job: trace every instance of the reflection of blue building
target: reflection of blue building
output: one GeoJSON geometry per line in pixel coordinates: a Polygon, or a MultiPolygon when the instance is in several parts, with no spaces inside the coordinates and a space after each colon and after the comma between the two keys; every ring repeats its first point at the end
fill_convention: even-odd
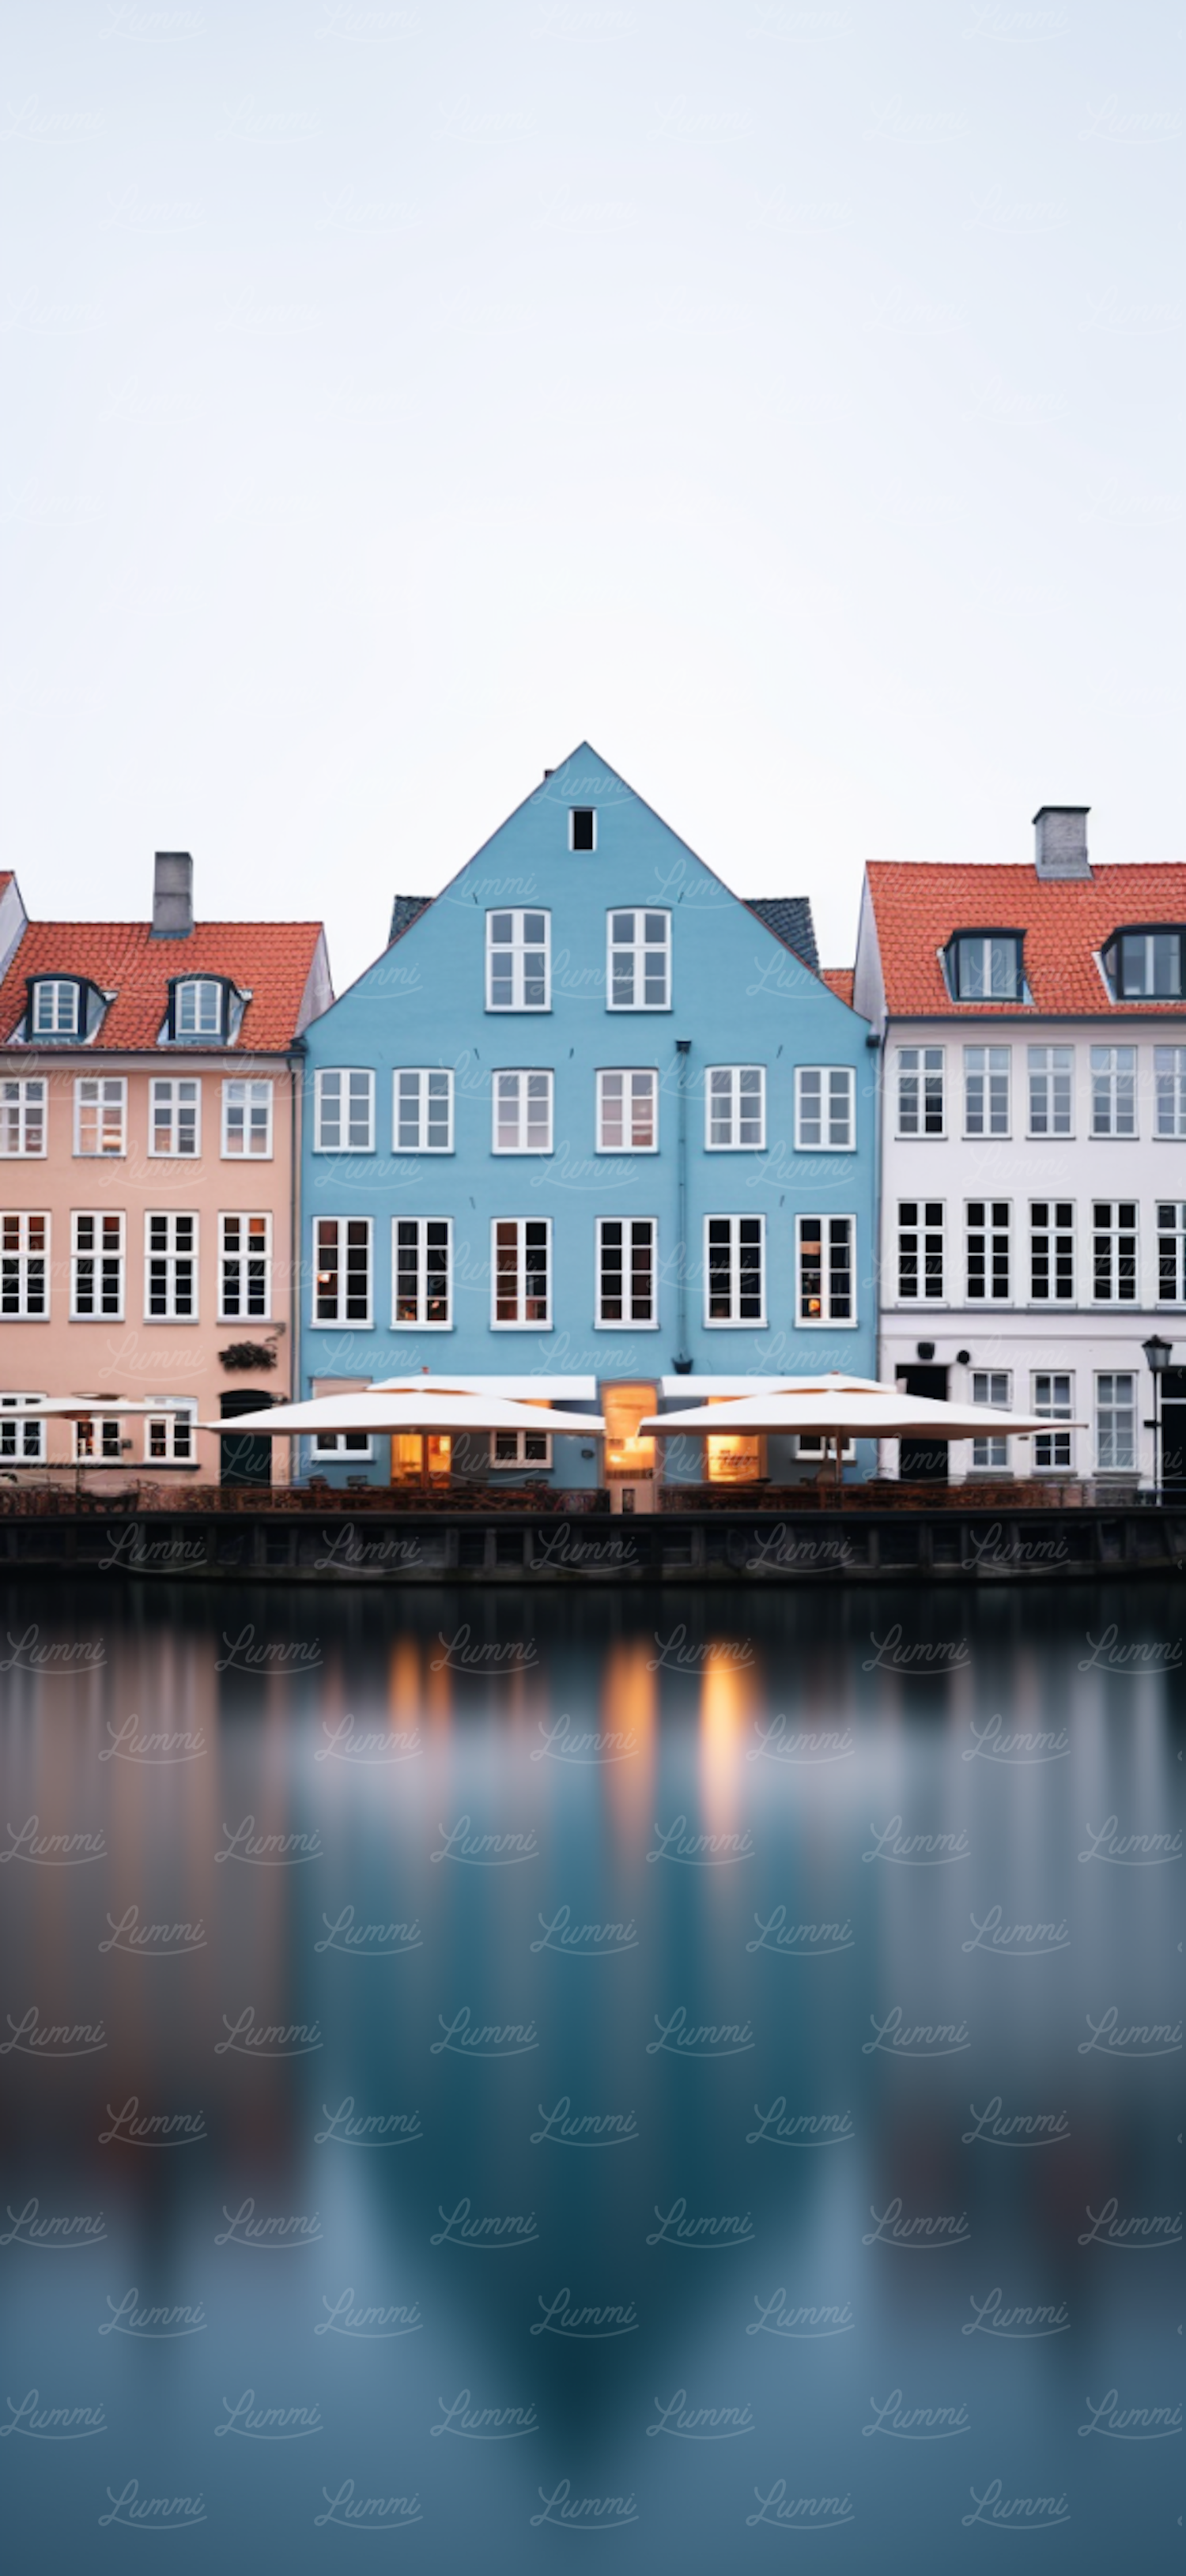
{"type": "MultiPolygon", "coordinates": [[[[308,1029],[302,1172],[304,1392],[327,1391],[412,1369],[539,1379],[594,1379],[619,1438],[655,1405],[661,1380],[679,1373],[687,1401],[710,1379],[875,1369],[874,1174],[875,1088],[865,1023],[817,969],[809,905],[788,900],[746,904],[585,744],[535,790],[433,901],[398,900],[389,950],[308,1029]]],[[[463,1462],[479,1471],[550,1472],[566,1486],[597,1478],[598,1468],[571,1439],[550,1459],[496,1452],[463,1462]]],[[[385,1442],[317,1457],[318,1471],[387,1480],[385,1442]]],[[[679,1481],[753,1470],[754,1460],[683,1443],[679,1481]]],[[[789,1440],[759,1464],[776,1477],[799,1472],[789,1440]]],[[[646,1467],[608,1445],[607,1470],[646,1467]]]]}

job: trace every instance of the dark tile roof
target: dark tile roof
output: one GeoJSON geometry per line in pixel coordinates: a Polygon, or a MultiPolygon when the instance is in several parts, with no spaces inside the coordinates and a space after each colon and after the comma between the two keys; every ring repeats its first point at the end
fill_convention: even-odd
{"type": "Polygon", "coordinates": [[[742,898],[763,924],[815,972],[820,970],[810,900],[801,898],[742,898]]]}
{"type": "Polygon", "coordinates": [[[433,899],[403,894],[398,894],[394,897],[389,938],[389,945],[402,935],[429,905],[433,899]]]}

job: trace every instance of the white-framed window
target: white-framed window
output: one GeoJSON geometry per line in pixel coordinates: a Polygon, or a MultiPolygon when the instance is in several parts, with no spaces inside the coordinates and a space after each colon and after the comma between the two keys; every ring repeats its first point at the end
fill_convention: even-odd
{"type": "Polygon", "coordinates": [[[964,1049],[965,1133],[968,1137],[1008,1137],[1010,1133],[1010,1088],[1011,1048],[998,1046],[975,1046],[964,1049]]]}
{"type": "Polygon", "coordinates": [[[813,1067],[796,1067],[796,1149],[802,1151],[855,1152],[855,1071],[847,1066],[813,1067]]]}
{"type": "Polygon", "coordinates": [[[1075,1295],[1075,1208],[1071,1201],[1044,1200],[1030,1202],[1030,1298],[1033,1303],[1073,1303],[1075,1295]]]}
{"type": "Polygon", "coordinates": [[[154,1464],[193,1464],[196,1458],[196,1402],[188,1400],[173,1403],[159,1414],[146,1417],[145,1424],[145,1461],[154,1464]]]}
{"type": "Polygon", "coordinates": [[[974,1200],[966,1203],[966,1291],[969,1302],[1008,1302],[1011,1294],[1011,1269],[1010,1252],[1011,1208],[1007,1201],[974,1200]]]}
{"type": "MultiPolygon", "coordinates": [[[[1070,1424],[1073,1406],[1073,1377],[1068,1372],[1034,1372],[1032,1379],[1033,1412],[1056,1423],[1070,1424]]],[[[1072,1466],[1072,1432],[1068,1428],[1035,1435],[1033,1441],[1033,1462],[1035,1470],[1070,1470],[1072,1466]]]]}
{"type": "Polygon", "coordinates": [[[486,917],[486,1008],[491,1011],[545,1011],[550,1009],[550,912],[535,908],[488,911],[486,917]]]}
{"type": "Polygon", "coordinates": [[[0,1316],[5,1320],[47,1320],[50,1312],[50,1218],[47,1212],[20,1212],[0,1212],[0,1316]]]}
{"type": "MultiPolygon", "coordinates": [[[[1009,1372],[977,1370],[973,1372],[972,1387],[973,1404],[987,1406],[997,1409],[1009,1409],[1011,1398],[1011,1377],[1009,1372]]],[[[1008,1435],[993,1434],[972,1440],[972,1463],[975,1468],[1002,1470],[1007,1468],[1009,1461],[1008,1435]]]]}
{"type": "Polygon", "coordinates": [[[666,910],[643,909],[611,910],[607,916],[607,1007],[611,1010],[653,1011],[671,1008],[671,915],[666,910]]]}
{"type": "Polygon", "coordinates": [[[153,1078],[151,1083],[149,1153],[154,1158],[197,1158],[201,1151],[201,1084],[196,1078],[153,1078]]]}
{"type": "Polygon", "coordinates": [[[226,1322],[248,1319],[267,1320],[271,1314],[271,1252],[272,1220],[269,1212],[251,1213],[236,1211],[220,1215],[219,1288],[219,1320],[226,1322]]]}
{"type": "Polygon", "coordinates": [[[370,1328],[372,1321],[372,1220],[368,1217],[322,1217],[314,1220],[314,1278],[313,1319],[316,1324],[346,1324],[370,1328]]]}
{"type": "Polygon", "coordinates": [[[315,1075],[314,1151],[321,1153],[371,1153],[374,1149],[374,1071],[368,1068],[320,1068],[315,1075]]]}
{"type": "Polygon", "coordinates": [[[1093,1202],[1092,1222],[1093,1298],[1096,1303],[1136,1303],[1138,1280],[1137,1245],[1137,1203],[1133,1201],[1093,1202]]]}
{"type": "Polygon", "coordinates": [[[174,1034],[178,1038],[222,1037],[224,1022],[225,988],[220,981],[207,978],[189,978],[176,983],[174,994],[174,1034]]]}
{"type": "Polygon", "coordinates": [[[765,1068],[761,1066],[709,1066],[705,1072],[705,1149],[709,1151],[765,1149],[765,1068]]]}
{"type": "Polygon", "coordinates": [[[763,1216],[715,1215],[705,1218],[705,1326],[711,1328],[766,1325],[765,1273],[765,1220],[763,1216]]]}
{"type": "Polygon", "coordinates": [[[123,1076],[76,1077],[74,1085],[74,1153],[76,1157],[123,1157],[126,1151],[127,1081],[123,1076]]]}
{"type": "Polygon", "coordinates": [[[47,1150],[46,1083],[42,1077],[16,1077],[0,1081],[0,1155],[6,1158],[43,1157],[47,1150]]]}
{"type": "Polygon", "coordinates": [[[451,1153],[453,1149],[453,1102],[454,1078],[451,1068],[396,1068],[393,1077],[393,1151],[397,1153],[451,1153]]]}
{"type": "Polygon", "coordinates": [[[76,1462],[97,1461],[107,1464],[118,1464],[121,1458],[122,1424],[120,1418],[94,1417],[85,1421],[76,1421],[74,1425],[74,1457],[76,1462]]]}
{"type": "MultiPolygon", "coordinates": [[[[795,1453],[800,1460],[820,1461],[826,1457],[830,1459],[835,1456],[835,1443],[831,1437],[825,1442],[823,1434],[798,1434],[795,1440],[795,1453]]],[[[856,1445],[854,1439],[844,1439],[840,1455],[842,1463],[853,1463],[856,1456],[856,1445]]]]}
{"type": "Polygon", "coordinates": [[[273,1082],[269,1079],[233,1078],[222,1083],[222,1158],[227,1159],[270,1159],[272,1155],[273,1082]]]}
{"type": "Polygon", "coordinates": [[[941,1046],[902,1046],[897,1053],[897,1132],[900,1137],[942,1137],[945,1131],[945,1049],[941,1046]]]}
{"type": "Polygon", "coordinates": [[[1137,1134],[1136,1111],[1136,1048],[1131,1046],[1093,1046],[1090,1051],[1092,1106],[1092,1134],[1097,1137],[1133,1137],[1137,1134]]]}
{"type": "Polygon", "coordinates": [[[553,1137],[553,1072],[545,1069],[496,1070],[493,1077],[492,1108],[492,1151],[497,1154],[551,1154],[553,1137]]]}
{"type": "Polygon", "coordinates": [[[902,1302],[943,1300],[945,1292],[945,1213],[943,1201],[899,1201],[897,1236],[897,1295],[902,1302]]]}
{"type": "Polygon", "coordinates": [[[46,1401],[44,1394],[0,1392],[0,1463],[13,1462],[24,1464],[44,1463],[46,1455],[45,1439],[46,1423],[39,1419],[21,1419],[26,1408],[46,1401]]]}
{"type": "Polygon", "coordinates": [[[392,1326],[446,1331],[452,1327],[452,1221],[447,1218],[423,1218],[400,1216],[392,1220],[392,1326]]]}
{"type": "Polygon", "coordinates": [[[1102,1472],[1132,1470],[1137,1466],[1135,1376],[1127,1372],[1105,1372],[1096,1374],[1096,1466],[1102,1472]]]}
{"type": "Polygon", "coordinates": [[[577,807],[569,810],[569,850],[591,852],[596,849],[596,809],[577,807]]]}
{"type": "Polygon", "coordinates": [[[796,1320],[800,1326],[855,1325],[855,1219],[852,1215],[804,1215],[798,1218],[796,1267],[797,1287],[796,1320]]]}
{"type": "Polygon", "coordinates": [[[658,1074],[655,1068],[609,1068],[597,1072],[597,1151],[611,1153],[651,1153],[658,1150],[658,1074]]]}
{"type": "Polygon", "coordinates": [[[32,1032],[35,1037],[70,1037],[80,1034],[80,1009],[81,989],[77,979],[39,978],[34,987],[32,1023],[32,1032]]]}
{"type": "Polygon", "coordinates": [[[625,1325],[643,1329],[658,1328],[658,1281],[657,1220],[653,1218],[606,1218],[597,1220],[596,1326],[625,1325]]]}
{"type": "Polygon", "coordinates": [[[335,1460],[358,1459],[369,1460],[374,1456],[372,1436],[365,1432],[331,1432],[321,1431],[311,1440],[309,1453],[312,1460],[335,1460]]]}
{"type": "Polygon", "coordinates": [[[1160,1201],[1156,1204],[1158,1271],[1158,1302],[1165,1304],[1186,1304],[1186,1201],[1160,1201]]]}
{"type": "Polygon", "coordinates": [[[490,1433],[489,1465],[492,1469],[505,1470],[527,1467],[551,1468],[552,1462],[552,1436],[544,1432],[507,1430],[496,1430],[490,1433]]]}
{"type": "Polygon", "coordinates": [[[1029,1046],[1028,1053],[1029,1131],[1030,1137],[1069,1136],[1073,1133],[1073,1095],[1074,1049],[1063,1045],[1029,1046]]]}
{"type": "Polygon", "coordinates": [[[125,1217],[120,1211],[73,1211],[71,1219],[71,1315],[74,1320],[123,1320],[125,1299],[125,1217]]]}
{"type": "Polygon", "coordinates": [[[552,1270],[551,1219],[503,1218],[492,1221],[492,1328],[497,1329],[551,1329],[551,1274],[552,1270]]]}
{"type": "Polygon", "coordinates": [[[145,1214],[145,1322],[198,1320],[198,1220],[197,1213],[164,1211],[145,1214]]]}
{"type": "Polygon", "coordinates": [[[1160,1138],[1186,1139],[1186,1047],[1156,1046],[1154,1051],[1155,1103],[1155,1133],[1160,1138]]]}

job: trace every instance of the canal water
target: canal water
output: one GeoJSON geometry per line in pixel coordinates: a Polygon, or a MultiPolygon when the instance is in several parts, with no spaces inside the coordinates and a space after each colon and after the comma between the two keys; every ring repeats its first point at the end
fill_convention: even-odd
{"type": "Polygon", "coordinates": [[[1160,1587],[758,1595],[737,1602],[643,1593],[217,1591],[142,1581],[9,1591],[0,1615],[0,2490],[11,2565],[307,2570],[367,2563],[436,2570],[824,2565],[838,2570],[1180,2567],[1183,2501],[1183,1595],[1160,1587]]]}

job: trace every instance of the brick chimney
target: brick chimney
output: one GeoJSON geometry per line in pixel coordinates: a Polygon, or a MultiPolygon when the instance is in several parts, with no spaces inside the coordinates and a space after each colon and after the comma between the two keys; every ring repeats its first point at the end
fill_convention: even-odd
{"type": "Polygon", "coordinates": [[[1044,806],[1035,814],[1035,867],[1038,878],[1048,880],[1090,879],[1092,874],[1087,853],[1087,816],[1090,808],[1044,806]]]}
{"type": "Polygon", "coordinates": [[[193,932],[193,862],[190,853],[158,852],[155,855],[152,936],[161,939],[184,939],[193,932]]]}

